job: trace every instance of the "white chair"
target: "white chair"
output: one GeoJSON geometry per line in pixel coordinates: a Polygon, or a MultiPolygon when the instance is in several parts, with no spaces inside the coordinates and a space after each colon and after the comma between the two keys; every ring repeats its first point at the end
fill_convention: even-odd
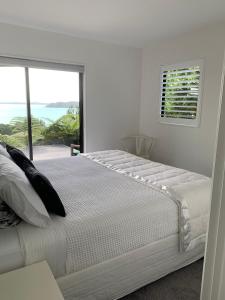
{"type": "Polygon", "coordinates": [[[127,137],[121,139],[123,151],[124,150],[128,152],[144,158],[146,159],[150,159],[150,155],[155,139],[151,137],[139,135],[136,135],[127,137]]]}

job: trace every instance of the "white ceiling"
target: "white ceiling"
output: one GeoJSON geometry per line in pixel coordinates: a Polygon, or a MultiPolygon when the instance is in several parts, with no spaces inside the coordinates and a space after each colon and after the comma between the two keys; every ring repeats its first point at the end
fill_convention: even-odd
{"type": "Polygon", "coordinates": [[[225,20],[225,0],[60,0],[0,0],[0,22],[13,24],[63,33],[79,37],[103,41],[112,42],[140,47],[144,45],[149,41],[177,35],[218,21],[225,20]]]}

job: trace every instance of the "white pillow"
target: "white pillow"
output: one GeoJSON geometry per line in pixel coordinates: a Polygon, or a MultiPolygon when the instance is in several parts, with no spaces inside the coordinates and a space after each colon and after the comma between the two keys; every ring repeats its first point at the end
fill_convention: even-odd
{"type": "Polygon", "coordinates": [[[2,155],[6,156],[6,157],[11,159],[11,158],[5,147],[1,144],[0,145],[0,155],[2,155]]]}
{"type": "Polygon", "coordinates": [[[46,209],[40,198],[34,190],[26,177],[24,173],[13,161],[2,155],[0,155],[0,198],[19,216],[25,221],[33,225],[40,227],[45,227],[50,223],[50,218],[46,209]]]}

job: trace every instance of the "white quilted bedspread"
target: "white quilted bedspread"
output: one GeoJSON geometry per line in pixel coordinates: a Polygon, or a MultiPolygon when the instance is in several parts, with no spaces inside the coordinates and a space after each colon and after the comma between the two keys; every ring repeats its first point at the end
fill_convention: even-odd
{"type": "Polygon", "coordinates": [[[201,175],[141,159],[125,152],[117,150],[111,150],[87,154],[82,156],[35,162],[36,166],[48,177],[59,194],[65,206],[67,214],[66,218],[53,217],[52,224],[46,229],[34,227],[28,224],[23,223],[18,226],[19,237],[24,249],[26,265],[40,260],[47,259],[56,276],[78,271],[167,237],[183,230],[181,250],[187,250],[199,243],[204,241],[209,208],[210,188],[210,182],[208,178],[201,175]],[[179,215],[183,209],[182,217],[179,215]]]}
{"type": "Polygon", "coordinates": [[[123,151],[117,150],[110,150],[85,154],[86,157],[100,164],[117,172],[130,177],[139,182],[144,184],[165,194],[177,204],[178,210],[178,216],[179,246],[179,251],[186,251],[191,249],[200,242],[205,241],[205,234],[208,221],[209,213],[211,190],[211,181],[208,177],[192,172],[144,159],[123,151]]]}

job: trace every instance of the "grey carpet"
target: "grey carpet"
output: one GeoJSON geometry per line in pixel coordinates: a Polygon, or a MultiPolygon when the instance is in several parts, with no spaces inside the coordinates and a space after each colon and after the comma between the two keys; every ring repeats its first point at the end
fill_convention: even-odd
{"type": "Polygon", "coordinates": [[[188,266],[166,276],[167,277],[162,278],[155,282],[148,285],[125,297],[121,298],[121,300],[199,300],[200,298],[201,279],[202,273],[203,263],[203,259],[202,259],[188,266]]]}

